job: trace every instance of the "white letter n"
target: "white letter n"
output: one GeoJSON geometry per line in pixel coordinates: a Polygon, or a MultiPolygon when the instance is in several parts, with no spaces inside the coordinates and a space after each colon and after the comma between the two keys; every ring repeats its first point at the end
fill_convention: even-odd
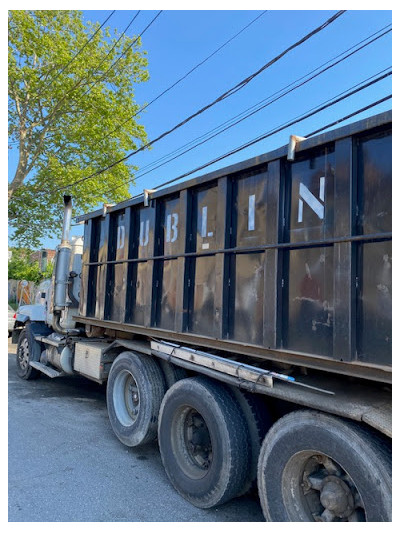
{"type": "Polygon", "coordinates": [[[324,218],[324,206],[322,202],[326,201],[325,200],[325,177],[320,177],[320,185],[319,198],[321,202],[317,199],[303,183],[300,183],[299,192],[298,218],[298,222],[303,222],[303,210],[304,202],[306,202],[309,206],[317,215],[321,220],[324,218]]]}

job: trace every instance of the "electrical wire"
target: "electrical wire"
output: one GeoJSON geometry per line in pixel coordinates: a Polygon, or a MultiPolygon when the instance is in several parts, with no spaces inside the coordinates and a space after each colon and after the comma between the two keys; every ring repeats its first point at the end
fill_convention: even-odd
{"type": "Polygon", "coordinates": [[[335,21],[339,17],[345,13],[345,10],[341,10],[310,32],[287,48],[282,52],[266,63],[259,69],[230,89],[213,101],[197,111],[170,129],[166,131],[153,140],[147,143],[136,150],[128,154],[122,158],[110,164],[110,165],[72,183],[50,191],[35,191],[38,193],[50,194],[68,189],[85,181],[93,178],[109,170],[115,166],[125,161],[134,155],[140,152],[164,138],[218,103],[224,100],[242,89],[256,77],[291,51],[324,29],[335,21]]]}
{"type": "MultiPolygon", "coordinates": [[[[286,122],[246,143],[210,161],[175,178],[155,186],[152,190],[155,191],[172,184],[239,152],[300,122],[330,107],[387,77],[393,73],[390,72],[373,81],[360,86],[361,82],[355,86],[359,88],[341,93],[332,99],[328,100],[290,121],[286,122]]],[[[308,138],[353,117],[363,112],[367,111],[392,98],[392,94],[390,94],[330,123],[321,127],[306,135],[305,138],[308,138]]],[[[125,200],[125,201],[141,197],[144,194],[142,193],[125,200]]],[[[106,191],[105,196],[114,190],[106,191]]]]}
{"type": "MultiPolygon", "coordinates": [[[[316,112],[300,118],[277,129],[272,132],[254,140],[236,149],[201,166],[174,179],[155,187],[153,190],[157,190],[173,183],[209,166],[246,148],[293,125],[309,117],[318,112],[317,110],[316,112]]],[[[331,123],[320,128],[309,134],[304,138],[307,138],[317,133],[325,130],[329,128],[353,117],[356,115],[366,111],[392,98],[392,94],[390,94],[339,119],[331,123]]],[[[143,194],[133,197],[134,198],[141,196],[143,194]]],[[[331,105],[338,102],[333,102],[331,105]]]]}
{"type": "MultiPolygon", "coordinates": [[[[93,75],[95,71],[100,69],[100,68],[126,33],[129,28],[140,14],[141,10],[138,10],[136,14],[132,18],[117,40],[109,50],[106,55],[96,67],[91,70],[89,76],[93,75]]],[[[102,76],[102,77],[95,81],[92,85],[81,97],[81,98],[87,95],[91,90],[94,85],[103,79],[109,71],[125,54],[138,40],[152,23],[154,19],[145,29],[121,54],[118,58],[108,70],[102,76]]],[[[70,93],[74,91],[86,77],[81,78],[69,92],[64,95],[60,102],[56,103],[58,106],[70,93]]],[[[94,105],[90,102],[91,107],[94,108],[94,105]]]]}
{"type": "MultiPolygon", "coordinates": [[[[205,63],[242,33],[260,18],[269,11],[265,10],[251,21],[238,32],[220,46],[204,59],[192,68],[183,76],[173,83],[173,84],[163,91],[148,103],[140,107],[141,108],[112,130],[112,131],[102,138],[103,141],[117,131],[141,112],[149,107],[164,95],[175,87],[184,80],[197,69],[205,63]]],[[[139,10],[125,29],[120,37],[111,50],[108,52],[107,57],[115,46],[119,41],[140,12],[139,10]]],[[[106,58],[102,62],[96,69],[100,68],[106,58]]],[[[14,141],[14,143],[18,143],[20,141],[14,141]]]]}
{"type": "MultiPolygon", "coordinates": [[[[256,108],[259,110],[259,106],[276,95],[293,86],[293,85],[327,65],[331,62],[339,58],[344,54],[355,48],[369,39],[371,40],[364,45],[360,47],[327,68],[317,73],[315,77],[338,64],[382,37],[393,30],[388,29],[391,25],[389,24],[365,38],[346,50],[327,61],[306,74],[297,79],[274,93],[266,98],[255,104],[207,132],[169,153],[165,155],[153,162],[141,168],[142,171],[162,161],[168,157],[191,145],[195,142],[203,138],[244,115],[248,112],[256,108]],[[383,31],[385,32],[380,35],[378,34],[383,31]],[[371,38],[376,36],[379,36],[373,39],[371,38]]],[[[310,80],[306,80],[307,83],[310,80]]]]}
{"type": "MultiPolygon", "coordinates": [[[[324,102],[313,108],[289,122],[284,123],[270,131],[232,150],[227,153],[212,160],[194,169],[179,176],[152,188],[153,192],[154,191],[187,177],[192,174],[226,158],[281,131],[320,112],[361,91],[390,76],[392,73],[391,71],[380,76],[379,75],[390,68],[389,67],[371,77],[353,86],[347,90],[324,102]],[[379,77],[371,81],[369,81],[377,76],[379,77]]],[[[323,127],[305,136],[307,138],[319,132],[324,130],[373,107],[391,98],[391,95],[383,98],[345,117],[323,127]]],[[[121,185],[104,192],[105,197],[122,186],[121,185]]],[[[137,198],[143,195],[141,193],[131,198],[137,198]]]]}
{"type": "MultiPolygon", "coordinates": [[[[148,165],[141,168],[141,173],[132,180],[136,180],[148,174],[194,149],[221,134],[265,108],[271,105],[283,97],[309,82],[346,59],[390,32],[392,30],[387,30],[386,32],[376,37],[340,59],[313,75],[311,75],[330,62],[327,62],[305,75],[266,98],[213,129],[200,136],[179,148],[148,165]],[[295,85],[293,85],[298,82],[302,82],[295,85]],[[306,80],[306,76],[309,76],[306,80]]],[[[344,52],[329,61],[331,61],[343,55],[344,52]]]]}
{"type": "MultiPolygon", "coordinates": [[[[352,50],[357,47],[360,43],[364,43],[379,33],[387,29],[390,25],[388,25],[366,38],[349,48],[345,51],[326,62],[321,65],[307,74],[303,76],[294,82],[293,82],[271,96],[278,94],[288,87],[290,87],[295,83],[300,80],[303,80],[306,76],[315,72],[323,66],[327,65],[327,64],[341,56],[350,50],[352,50]]],[[[344,60],[351,55],[352,55],[357,52],[361,49],[375,41],[377,39],[385,35],[386,34],[392,30],[387,30],[379,36],[371,40],[362,46],[358,48],[351,53],[343,57],[338,61],[337,61],[326,68],[330,68],[340,62],[344,60]]],[[[142,177],[152,171],[155,170],[160,167],[164,165],[162,164],[161,164],[156,167],[146,172],[140,174],[134,178],[136,180],[142,177]]],[[[389,67],[385,69],[365,80],[354,86],[355,87],[359,86],[360,85],[366,81],[371,79],[392,67],[389,67]]],[[[126,183],[105,192],[104,195],[110,194],[110,193],[123,186],[127,184],[126,183]]],[[[375,83],[386,77],[391,74],[391,72],[374,81],[371,83],[375,83]]],[[[267,103],[269,104],[283,96],[288,93],[284,93],[279,96],[274,100],[267,103]]],[[[181,154],[171,159],[164,163],[165,164],[178,157],[183,154],[181,152],[181,154]]],[[[202,142],[205,142],[215,136],[222,132],[221,131],[209,138],[202,142]]],[[[316,74],[318,75],[328,69],[325,69],[316,74]]],[[[203,143],[199,143],[193,147],[192,149],[203,143]]],[[[316,76],[312,76],[312,77],[305,81],[308,81],[316,76]]],[[[244,114],[242,113],[238,115],[235,118],[244,114]]],[[[365,84],[361,89],[366,88],[365,84]]],[[[243,120],[248,117],[244,116],[242,120],[243,120]]],[[[252,107],[248,109],[252,109],[256,106],[252,106],[252,107]]],[[[128,180],[128,183],[134,180],[132,179],[133,180],[128,180]]],[[[261,102],[263,102],[269,99],[265,99],[261,102]]],[[[336,124],[336,122],[335,121],[332,125],[336,124]]],[[[184,152],[185,153],[189,151],[190,149],[184,152]]],[[[232,125],[227,127],[232,127],[233,123],[232,125]]],[[[368,84],[367,86],[371,85],[372,84],[368,84]]],[[[213,128],[215,129],[211,131],[213,131],[217,128],[213,128]]],[[[341,93],[339,94],[343,94],[345,93],[341,93]]],[[[318,130],[316,131],[320,131],[322,130],[318,130]]],[[[147,166],[151,166],[153,165],[149,165],[147,166]]],[[[179,179],[181,178],[177,178],[175,179],[179,179]]],[[[294,87],[297,88],[298,86],[294,87]]],[[[313,134],[316,133],[315,131],[313,134]]],[[[164,186],[165,184],[161,185],[164,186]]],[[[229,122],[231,121],[226,121],[229,122]]],[[[229,128],[224,128],[227,129],[229,128]]],[[[221,130],[224,131],[226,130],[221,130]]]]}
{"type": "MultiPolygon", "coordinates": [[[[155,191],[167,186],[175,182],[185,178],[195,173],[240,151],[255,143],[260,141],[308,118],[320,111],[314,111],[313,113],[306,116],[299,117],[291,122],[282,125],[267,134],[235,149],[197,168],[183,174],[178,177],[163,183],[151,189],[155,191]]],[[[338,119],[308,134],[303,137],[308,138],[329,128],[337,125],[355,116],[371,109],[392,98],[392,94],[390,94],[361,108],[338,119]]],[[[141,197],[144,194],[142,193],[125,200],[125,202],[131,200],[141,197]]],[[[83,215],[82,214],[74,216],[76,218],[83,215]]],[[[329,105],[335,105],[333,103],[329,105]]]]}
{"type": "MultiPolygon", "coordinates": [[[[192,145],[197,141],[201,140],[223,127],[228,126],[219,132],[222,133],[237,123],[230,125],[233,121],[243,116],[246,118],[257,112],[294,90],[307,83],[324,72],[330,69],[386,35],[392,31],[390,23],[379,30],[371,34],[339,54],[335,56],[299,78],[267,97],[207,132],[186,143],[182,146],[141,168],[141,171],[146,170],[151,167],[156,167],[145,174],[160,167],[161,165],[155,166],[171,156],[192,145]],[[315,76],[307,79],[304,83],[300,84],[283,94],[278,95],[315,72],[315,76]],[[276,99],[271,102],[270,98],[279,95],[276,99]],[[328,64],[334,61],[338,58],[342,58],[330,65],[328,64]],[[317,71],[328,65],[329,65],[318,73],[317,71]],[[254,113],[245,114],[255,109],[254,113]],[[347,53],[346,57],[340,57],[347,53]],[[266,102],[268,103],[262,106],[266,102]]],[[[233,37],[207,58],[208,59],[226,44],[239,34],[266,12],[265,11],[246,26],[233,37]]],[[[111,132],[101,139],[104,140],[137,114],[130,117],[111,132]]],[[[159,95],[159,97],[178,83],[180,79],[168,89],[159,95]]],[[[206,61],[204,60],[191,70],[188,74],[206,61]]],[[[165,162],[167,163],[177,158],[174,157],[165,162]]],[[[136,15],[128,26],[124,31],[125,32],[137,15],[136,15]]],[[[158,98],[158,97],[148,104],[147,107],[158,98]]],[[[183,155],[189,151],[187,150],[179,155],[183,155]]],[[[144,109],[143,106],[137,113],[144,109]]],[[[200,145],[197,143],[194,148],[200,145]]],[[[142,175],[136,177],[141,177],[142,175]]]]}
{"type": "Polygon", "coordinates": [[[184,75],[163,91],[157,96],[148,103],[144,105],[134,114],[129,117],[116,128],[106,136],[106,138],[111,135],[117,131],[128,122],[138,115],[142,111],[146,109],[175,87],[201,66],[214,56],[237,37],[247,29],[260,18],[269,11],[265,10],[224,43],[220,46],[213,52],[200,62],[192,68],[184,75]]]}
{"type": "Polygon", "coordinates": [[[141,33],[133,42],[129,44],[121,54],[112,64],[107,70],[99,79],[94,81],[94,82],[82,96],[86,96],[92,89],[99,82],[104,80],[106,76],[115,66],[122,58],[137,42],[144,34],[161,14],[164,10],[160,10],[154,18],[150,22],[141,33]]]}
{"type": "MultiPolygon", "coordinates": [[[[184,80],[192,73],[220,51],[254,23],[265,14],[268,12],[264,11],[256,17],[249,23],[245,26],[238,32],[229,39],[208,56],[192,68],[183,76],[176,81],[170,86],[153,99],[148,103],[140,107],[134,114],[129,117],[115,128],[109,133],[104,136],[99,142],[102,142],[109,137],[118,130],[144,110],[154,103],[184,80]]],[[[139,37],[145,32],[147,28],[146,28],[139,37]]],[[[90,91],[88,91],[82,96],[84,96],[90,91]]],[[[109,70],[114,66],[113,64],[109,70]]],[[[131,45],[135,44],[136,40],[133,44],[131,45]]]]}
{"type": "Polygon", "coordinates": [[[330,123],[321,127],[306,135],[305,138],[309,138],[328,129],[337,125],[342,122],[354,117],[355,115],[359,114],[379,105],[392,98],[392,93],[360,109],[330,123]]]}
{"type": "MultiPolygon", "coordinates": [[[[230,151],[192,170],[152,188],[153,191],[172,184],[192,174],[241,151],[265,139],[314,115],[363,90],[391,75],[391,72],[381,76],[377,79],[371,82],[367,83],[356,89],[352,90],[346,94],[341,93],[333,99],[323,103],[316,107],[290,121],[283,124],[230,151]]],[[[388,95],[371,104],[360,109],[346,116],[307,135],[309,137],[315,134],[369,109],[378,105],[384,102],[392,97],[392,95],[388,95]]],[[[136,198],[143,195],[140,194],[131,198],[136,198]]],[[[111,191],[106,191],[106,195],[111,191]]]]}

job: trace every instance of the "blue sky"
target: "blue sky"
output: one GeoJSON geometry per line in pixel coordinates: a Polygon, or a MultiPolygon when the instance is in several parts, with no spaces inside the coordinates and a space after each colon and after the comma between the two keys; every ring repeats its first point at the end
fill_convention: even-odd
{"type": "MultiPolygon", "coordinates": [[[[150,140],[155,138],[222,94],[330,17],[335,11],[286,11],[269,11],[177,86],[149,107],[140,117],[150,140]]],[[[264,99],[392,22],[392,11],[368,11],[347,11],[324,30],[294,50],[258,76],[239,92],[215,106],[156,144],[153,149],[133,156],[132,161],[141,168],[150,164],[264,99]]],[[[130,188],[132,195],[139,194],[145,188],[151,188],[199,166],[305,112],[392,65],[391,51],[392,37],[390,33],[317,78],[212,140],[137,180],[136,186],[130,188]]],[[[150,80],[136,87],[136,100],[140,105],[149,102],[203,60],[260,14],[262,10],[240,11],[217,10],[209,11],[186,11],[165,9],[142,38],[143,48],[148,53],[150,80]]],[[[290,134],[305,135],[322,126],[391,93],[391,76],[352,97],[284,131],[246,149],[194,175],[198,175],[274,149],[287,143],[290,134]]],[[[140,33],[159,10],[142,10],[127,35],[140,33]]],[[[117,10],[107,24],[122,31],[136,11],[117,10]]],[[[111,10],[83,11],[86,20],[103,22],[111,10]]],[[[350,120],[350,122],[390,109],[393,105],[390,100],[350,120]]],[[[9,173],[13,169],[15,158],[12,153],[9,160],[9,173]]],[[[45,240],[43,246],[54,247],[58,241],[45,240]]]]}

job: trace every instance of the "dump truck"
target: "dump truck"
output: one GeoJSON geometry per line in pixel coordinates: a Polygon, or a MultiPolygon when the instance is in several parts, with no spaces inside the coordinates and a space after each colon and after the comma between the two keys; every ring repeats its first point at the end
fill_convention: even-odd
{"type": "Polygon", "coordinates": [[[16,373],[23,379],[80,375],[107,386],[107,407],[111,429],[125,446],[137,447],[157,439],[162,462],[173,488],[196,507],[208,509],[252,491],[258,494],[266,521],[330,522],[391,521],[391,291],[391,185],[392,181],[391,112],[385,112],[306,139],[292,134],[288,146],[165,188],[144,191],[140,196],[77,217],[84,227],[84,236],[69,238],[73,199],[66,195],[62,240],[58,248],[52,282],[35,305],[20,308],[13,336],[17,340],[16,373]]]}

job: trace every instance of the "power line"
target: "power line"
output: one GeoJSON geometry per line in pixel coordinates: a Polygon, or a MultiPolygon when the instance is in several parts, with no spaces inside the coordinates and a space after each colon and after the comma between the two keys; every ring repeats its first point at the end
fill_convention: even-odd
{"type": "MultiPolygon", "coordinates": [[[[129,28],[140,14],[141,10],[138,10],[136,14],[132,18],[117,40],[109,50],[106,55],[96,67],[92,69],[89,75],[90,76],[94,74],[96,70],[99,70],[100,68],[126,33],[129,28]]],[[[97,80],[88,89],[81,97],[86,96],[91,90],[94,85],[103,79],[109,71],[121,58],[138,40],[143,34],[153,21],[152,21],[138,37],[125,49],[117,59],[105,73],[97,80]]],[[[63,101],[68,95],[76,89],[79,85],[87,76],[85,76],[78,81],[75,85],[56,105],[63,101]]],[[[87,82],[90,83],[89,77],[87,82]]]]}
{"type": "MultiPolygon", "coordinates": [[[[296,124],[332,106],[383,79],[391,74],[391,72],[382,76],[376,80],[363,85],[363,86],[349,92],[348,94],[339,96],[311,110],[289,122],[287,122],[252,140],[198,167],[175,178],[154,187],[154,190],[167,186],[211,165],[239,152],[269,137],[278,133],[283,130],[296,124]]],[[[307,135],[309,137],[315,134],[352,117],[390,99],[393,95],[388,95],[346,116],[307,135]]],[[[133,198],[141,196],[141,194],[134,197],[133,198]]]]}
{"type": "MultiPolygon", "coordinates": [[[[183,76],[176,81],[147,104],[144,105],[132,115],[115,128],[101,140],[104,140],[117,131],[141,112],[146,109],[164,95],[175,87],[184,80],[197,69],[205,63],[236,38],[253,24],[269,11],[265,10],[246,25],[238,32],[220,46],[204,59],[192,68],[183,76]]],[[[139,10],[125,29],[120,37],[113,47],[108,53],[100,65],[95,68],[99,69],[102,64],[125,33],[129,27],[136,18],[140,12],[139,10]]],[[[93,86],[82,96],[85,96],[90,91],[93,86]]],[[[139,37],[148,29],[146,28],[139,37]]],[[[112,65],[109,70],[114,66],[112,65]]],[[[138,40],[137,40],[132,45],[138,40]]]]}
{"type": "MultiPolygon", "coordinates": [[[[316,112],[300,118],[277,129],[272,132],[250,142],[226,154],[207,163],[168,182],[159,185],[154,188],[156,190],[186,177],[215,163],[248,147],[291,126],[315,114],[320,111],[314,111],[316,112]]],[[[309,134],[306,138],[340,123],[353,117],[356,115],[368,110],[392,98],[392,93],[370,104],[347,115],[309,134]]],[[[338,102],[333,102],[331,105],[338,102]]]]}
{"type": "MultiPolygon", "coordinates": [[[[99,142],[103,141],[117,131],[136,116],[142,111],[146,109],[156,101],[176,86],[185,79],[198,68],[215,55],[228,44],[254,23],[268,11],[264,11],[256,17],[239,31],[219,47],[212,53],[192,68],[183,76],[162,92],[147,104],[144,105],[133,114],[115,128],[109,133],[102,138],[99,142]]],[[[154,20],[145,29],[139,37],[141,37],[146,30],[152,23],[156,19],[152,19],[154,20]]],[[[91,89],[96,82],[89,89],[83,96],[85,96],[91,89]]],[[[116,64],[114,63],[109,70],[116,64]]],[[[137,42],[135,41],[131,46],[137,42]]]]}
{"type": "MultiPolygon", "coordinates": [[[[293,87],[285,92],[281,92],[290,87],[299,80],[303,80],[307,75],[303,76],[279,91],[278,91],[268,98],[263,100],[262,103],[266,101],[268,102],[254,111],[243,116],[243,112],[233,118],[243,117],[232,123],[232,119],[223,124],[229,124],[224,128],[214,133],[213,132],[221,127],[215,128],[204,135],[200,137],[201,141],[175,156],[147,171],[143,172],[119,186],[105,192],[105,195],[109,194],[122,187],[146,175],[185,154],[203,144],[253,115],[254,114],[275,102],[289,93],[297,89],[301,86],[310,81],[324,72],[340,63],[352,55],[370,44],[388,32],[383,33],[380,37],[376,37],[347,55],[322,70],[321,70],[304,81],[293,87]],[[274,96],[278,94],[275,98],[271,100],[272,96],[274,96]]],[[[387,67],[387,68],[359,83],[364,83],[381,74],[392,67],[387,67]]],[[[319,67],[308,74],[311,74],[319,69],[319,67]]],[[[335,57],[341,57],[344,52],[335,57]]],[[[183,148],[193,143],[193,141],[183,147],[183,148]]],[[[248,109],[253,110],[255,106],[253,106],[248,109]]],[[[353,87],[356,87],[361,84],[358,84],[353,87]]],[[[181,150],[182,148],[175,151],[176,152],[181,150]]],[[[153,166],[154,164],[148,165],[149,166],[153,166]]],[[[322,64],[326,65],[327,63],[322,64]]]]}
{"type": "Polygon", "coordinates": [[[326,125],[306,135],[305,138],[311,137],[325,130],[335,126],[342,122],[354,117],[355,115],[359,114],[379,105],[392,98],[392,93],[362,108],[326,125]]]}
{"type": "Polygon", "coordinates": [[[140,37],[142,37],[147,30],[155,21],[160,15],[161,15],[162,11],[161,9],[157,14],[150,22],[141,33],[133,42],[129,44],[121,54],[107,70],[99,79],[94,81],[94,82],[83,95],[84,96],[88,94],[92,89],[94,85],[95,85],[104,79],[105,77],[115,66],[127,52],[130,49],[136,44],[140,37]]]}
{"type": "MultiPolygon", "coordinates": [[[[319,109],[307,115],[299,117],[291,122],[283,124],[272,131],[237,148],[205,164],[200,166],[173,179],[163,183],[153,188],[154,191],[167,186],[175,182],[185,178],[192,174],[226,158],[246,148],[252,144],[254,144],[302,121],[319,112],[319,109]]],[[[305,138],[308,138],[312,136],[349,119],[355,116],[371,109],[392,98],[392,94],[390,94],[361,108],[334,121],[306,135],[305,138]]],[[[138,198],[144,194],[142,193],[124,201],[138,198]]],[[[333,105],[338,102],[333,102],[329,105],[333,105]]]]}
{"type": "Polygon", "coordinates": [[[122,158],[112,163],[106,167],[95,172],[70,184],[60,187],[51,191],[43,191],[44,193],[49,194],[70,188],[87,180],[95,177],[107,171],[148,147],[154,144],[175,131],[210,108],[234,94],[243,88],[256,77],[291,51],[324,29],[335,21],[339,17],[345,13],[345,10],[341,10],[310,32],[283,51],[265,64],[259,69],[220,96],[212,102],[197,111],[185,119],[169,130],[163,133],[153,140],[134,151],[128,154],[122,158]]]}
{"type": "MultiPolygon", "coordinates": [[[[390,23],[350,47],[284,87],[238,114],[198,137],[147,165],[141,168],[142,171],[154,166],[170,156],[174,155],[178,152],[213,133],[224,126],[241,117],[254,109],[257,109],[252,113],[244,116],[244,119],[259,111],[294,90],[342,62],[392,31],[390,23]],[[305,82],[282,94],[272,101],[270,100],[273,96],[278,95],[315,72],[318,72],[315,76],[308,78],[305,82]],[[332,64],[328,64],[339,58],[342,58],[332,64]],[[328,65],[324,70],[317,71],[328,65]],[[349,52],[345,57],[340,57],[349,52]],[[262,106],[266,102],[268,103],[262,106]]],[[[238,35],[264,14],[266,10],[257,17],[233,37],[224,43],[218,50],[238,35]]],[[[102,139],[105,139],[136,115],[136,114],[129,118],[102,139]]],[[[180,81],[179,80],[146,106],[148,106],[180,81]]],[[[237,124],[237,122],[223,129],[218,133],[222,133],[231,127],[237,124]]],[[[206,61],[204,60],[191,70],[189,73],[206,61]]],[[[153,169],[145,173],[146,174],[160,167],[160,164],[153,169]]],[[[136,15],[124,31],[125,32],[137,15],[136,15]]],[[[184,155],[189,150],[187,150],[179,155],[184,155]]],[[[143,106],[137,113],[144,109],[143,106]]],[[[173,159],[169,159],[166,163],[170,162],[173,159]]],[[[208,58],[216,53],[216,51],[208,57],[208,58]]],[[[145,174],[140,174],[137,178],[142,176],[145,174]]],[[[197,143],[194,148],[200,145],[197,143]]]]}
{"type": "MultiPolygon", "coordinates": [[[[234,149],[223,155],[201,166],[178,177],[163,183],[153,188],[155,190],[173,183],[209,166],[254,144],[283,130],[292,125],[326,109],[347,98],[369,87],[391,75],[391,71],[387,73],[381,74],[392,67],[387,68],[368,78],[346,90],[338,94],[334,97],[324,102],[313,108],[304,114],[297,117],[290,123],[285,123],[255,139],[246,143],[238,148],[234,149]]],[[[103,196],[106,196],[124,185],[120,185],[105,192],[103,196]]],[[[329,125],[308,135],[308,137],[329,127],[329,125]]],[[[372,105],[372,107],[388,99],[389,96],[372,105]]],[[[137,176],[137,179],[141,177],[146,173],[137,176]]],[[[132,197],[135,198],[141,196],[141,194],[132,197]]],[[[332,123],[333,126],[341,121],[332,123]]]]}
{"type": "MultiPolygon", "coordinates": [[[[327,69],[331,68],[352,55],[385,35],[391,31],[390,28],[388,31],[387,28],[391,25],[388,25],[372,34],[336,56],[313,70],[275,93],[261,102],[264,102],[269,99],[278,93],[279,96],[273,100],[269,100],[269,101],[266,105],[269,105],[279,99],[283,96],[307,82],[326,71],[327,69]],[[293,86],[297,82],[304,79],[307,76],[317,71],[322,67],[329,64],[331,62],[344,54],[350,50],[354,50],[354,51],[348,54],[326,68],[319,72],[315,75],[310,77],[304,82],[291,89],[285,93],[279,94],[287,88],[293,86]],[[355,50],[354,49],[361,43],[366,43],[363,45],[355,50]],[[384,33],[378,34],[384,31],[384,33]],[[378,37],[375,36],[378,35],[378,37]]],[[[164,163],[159,165],[152,169],[147,172],[142,173],[137,176],[133,179],[138,179],[169,162],[174,159],[195,148],[200,145],[233,126],[238,122],[232,124],[223,130],[213,135],[204,141],[197,144],[188,150],[177,156],[172,158],[164,163]]],[[[366,81],[370,80],[375,77],[379,75],[383,72],[387,70],[392,67],[387,67],[387,68],[354,86],[351,88],[357,87],[366,81]]],[[[375,83],[388,76],[391,75],[391,71],[390,73],[386,74],[380,78],[360,88],[361,90],[374,83],[375,83]]],[[[105,192],[102,194],[107,195],[126,184],[123,184],[105,192]]],[[[240,117],[245,112],[243,112],[233,118],[240,117]]],[[[250,110],[254,109],[258,104],[250,107],[250,110]]],[[[239,122],[250,116],[248,115],[242,118],[239,122]]],[[[256,110],[256,112],[265,107],[265,105],[256,110]]],[[[228,123],[232,121],[232,119],[224,123],[224,124],[228,123]]],[[[193,143],[194,142],[188,143],[184,147],[193,143]]],[[[347,97],[355,93],[351,93],[346,96],[347,97]]],[[[127,181],[128,183],[134,180],[132,179],[127,181]]],[[[219,128],[219,127],[213,129],[212,132],[219,128]]],[[[165,159],[169,154],[160,160],[165,159]]],[[[148,165],[149,166],[153,166],[155,163],[148,165]]],[[[174,151],[176,152],[180,150],[180,149],[174,151]]],[[[181,179],[180,177],[175,179],[181,179]]],[[[345,92],[339,94],[344,94],[346,91],[345,92]]]]}
{"type": "MultiPolygon", "coordinates": [[[[291,121],[284,123],[270,131],[212,160],[173,179],[158,185],[153,189],[156,190],[168,186],[197,172],[243,150],[296,124],[326,109],[366,88],[392,74],[391,72],[376,80],[346,94],[340,93],[341,96],[336,97],[318,106],[313,108],[304,114],[297,117],[291,121]]],[[[308,134],[304,138],[308,138],[338,124],[372,108],[392,98],[392,93],[357,110],[308,134]]],[[[141,194],[129,198],[132,199],[142,196],[141,194]]],[[[106,191],[106,195],[111,191],[106,191]]]]}
{"type": "Polygon", "coordinates": [[[153,99],[147,104],[143,106],[134,114],[129,117],[116,128],[105,137],[107,137],[112,134],[123,126],[128,122],[134,118],[137,114],[146,109],[155,102],[168,92],[175,87],[184,80],[191,74],[215,55],[227,45],[231,42],[254,23],[268,11],[266,10],[260,14],[224,43],[220,46],[213,52],[200,62],[192,68],[183,76],[176,81],[170,86],[153,99]]]}
{"type": "MultiPolygon", "coordinates": [[[[145,172],[142,172],[133,179],[136,180],[185,154],[228,130],[268,106],[307,83],[338,64],[385,35],[392,30],[387,30],[386,32],[373,39],[320,71],[294,86],[295,83],[299,82],[308,76],[329,63],[329,61],[276,92],[232,118],[186,144],[170,153],[142,168],[142,171],[152,167],[145,172]],[[163,161],[170,156],[174,156],[166,161],[163,161]]],[[[341,56],[349,50],[353,49],[356,45],[330,60],[331,61],[341,56]]],[[[362,42],[368,39],[364,39],[362,42]]]]}

